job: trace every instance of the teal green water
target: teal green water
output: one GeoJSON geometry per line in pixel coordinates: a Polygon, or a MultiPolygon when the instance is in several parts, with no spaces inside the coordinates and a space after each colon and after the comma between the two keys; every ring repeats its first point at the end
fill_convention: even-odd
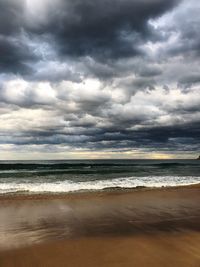
{"type": "Polygon", "coordinates": [[[100,190],[113,187],[130,188],[140,186],[154,186],[158,187],[163,186],[169,186],[191,184],[200,182],[200,162],[196,160],[68,160],[64,161],[0,161],[0,193],[16,192],[20,191],[37,192],[70,192],[82,190],[100,190]]]}

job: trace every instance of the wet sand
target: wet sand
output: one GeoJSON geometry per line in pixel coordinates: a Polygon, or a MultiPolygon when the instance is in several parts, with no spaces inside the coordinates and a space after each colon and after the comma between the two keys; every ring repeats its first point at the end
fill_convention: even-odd
{"type": "Polygon", "coordinates": [[[200,233],[178,233],[176,234],[167,234],[145,235],[121,237],[89,238],[56,242],[35,246],[12,251],[8,251],[0,254],[0,266],[33,267],[42,267],[46,266],[53,267],[64,267],[69,266],[86,267],[97,267],[112,266],[119,267],[123,266],[130,267],[130,266],[143,267],[200,267],[200,233]]]}
{"type": "Polygon", "coordinates": [[[0,196],[0,266],[28,266],[129,266],[145,266],[200,267],[200,185],[171,188],[130,190],[106,192],[59,195],[14,195],[0,196]]]}

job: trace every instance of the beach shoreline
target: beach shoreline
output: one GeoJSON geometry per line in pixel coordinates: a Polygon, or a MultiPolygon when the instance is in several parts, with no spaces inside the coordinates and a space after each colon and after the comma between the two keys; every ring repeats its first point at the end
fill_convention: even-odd
{"type": "Polygon", "coordinates": [[[7,267],[15,266],[19,267],[28,266],[134,266],[177,266],[190,266],[195,267],[200,265],[200,218],[200,184],[186,186],[153,188],[118,189],[93,192],[58,194],[12,194],[0,195],[0,210],[1,214],[0,223],[0,266],[7,267]]]}
{"type": "Polygon", "coordinates": [[[144,186],[138,186],[130,188],[131,187],[117,187],[119,186],[97,190],[83,190],[63,192],[33,192],[23,191],[3,193],[0,193],[0,201],[9,200],[31,200],[36,199],[34,200],[53,199],[60,199],[83,198],[87,198],[95,196],[117,195],[124,194],[129,194],[141,192],[152,192],[165,191],[188,189],[199,189],[200,187],[200,183],[192,183],[194,184],[189,184],[173,186],[150,187],[144,186]]]}

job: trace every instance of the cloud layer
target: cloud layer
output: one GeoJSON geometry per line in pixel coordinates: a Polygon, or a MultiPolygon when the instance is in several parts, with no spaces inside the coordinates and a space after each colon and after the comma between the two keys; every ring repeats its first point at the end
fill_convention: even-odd
{"type": "Polygon", "coordinates": [[[31,151],[39,154],[46,153],[75,157],[82,155],[108,155],[112,157],[150,155],[155,153],[172,155],[181,154],[185,157],[200,150],[200,96],[199,92],[200,78],[200,40],[199,36],[200,26],[200,5],[197,0],[188,1],[184,0],[104,0],[59,0],[55,1],[7,0],[0,0],[0,148],[7,155],[13,155],[21,151],[26,154],[31,151]]]}

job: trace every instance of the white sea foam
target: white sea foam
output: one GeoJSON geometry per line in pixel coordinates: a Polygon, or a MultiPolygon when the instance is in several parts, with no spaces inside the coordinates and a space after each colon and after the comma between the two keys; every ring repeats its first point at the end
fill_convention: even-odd
{"type": "Polygon", "coordinates": [[[28,192],[39,193],[52,192],[56,193],[67,192],[73,192],[82,190],[86,190],[90,191],[95,190],[100,190],[108,188],[118,187],[123,188],[132,188],[140,186],[153,187],[171,186],[184,185],[195,184],[200,183],[200,177],[190,176],[191,177],[167,176],[156,176],[152,177],[146,176],[148,177],[134,177],[118,178],[106,180],[99,180],[83,182],[76,182],[67,180],[65,181],[47,182],[49,183],[43,181],[35,183],[31,182],[21,183],[18,181],[17,183],[13,182],[7,183],[0,183],[0,193],[6,193],[28,191],[28,192]]]}

